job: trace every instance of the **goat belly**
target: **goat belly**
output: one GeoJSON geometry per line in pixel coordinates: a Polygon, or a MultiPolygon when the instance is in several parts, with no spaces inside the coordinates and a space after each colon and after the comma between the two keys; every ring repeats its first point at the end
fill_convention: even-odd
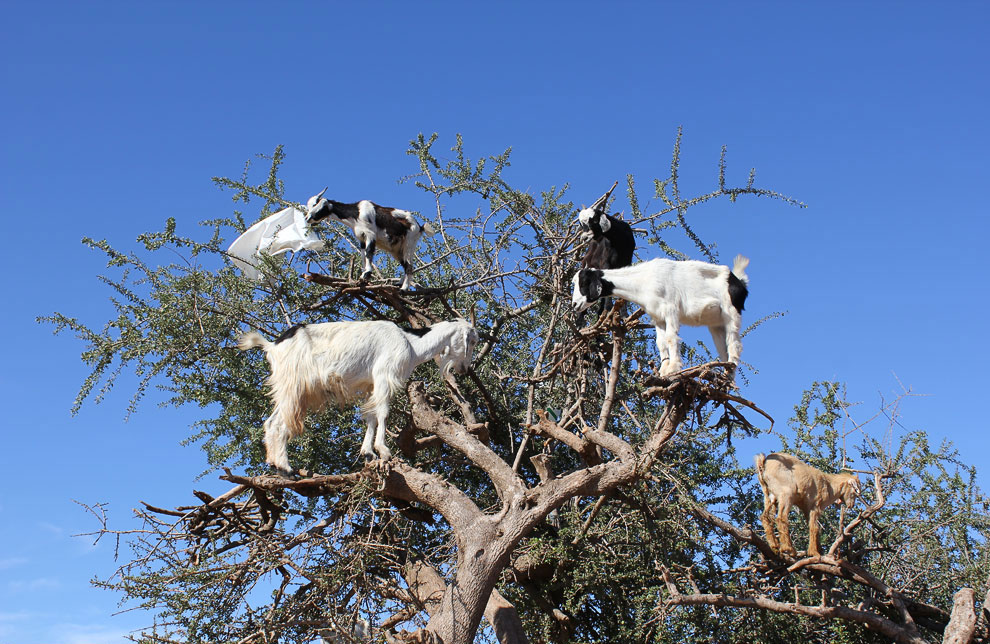
{"type": "Polygon", "coordinates": [[[696,303],[696,308],[684,312],[681,318],[681,324],[688,326],[719,326],[723,323],[720,303],[714,299],[710,299],[696,303]]]}

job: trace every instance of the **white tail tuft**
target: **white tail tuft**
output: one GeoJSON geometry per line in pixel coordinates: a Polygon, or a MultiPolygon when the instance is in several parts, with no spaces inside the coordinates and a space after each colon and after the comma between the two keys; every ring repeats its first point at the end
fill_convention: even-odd
{"type": "Polygon", "coordinates": [[[734,259],[733,267],[731,272],[744,283],[748,284],[748,277],[745,272],[746,267],[750,264],[750,259],[742,255],[738,254],[734,259]]]}
{"type": "Polygon", "coordinates": [[[239,337],[237,345],[240,350],[244,351],[259,347],[268,350],[272,344],[257,332],[252,331],[244,334],[239,337]]]}

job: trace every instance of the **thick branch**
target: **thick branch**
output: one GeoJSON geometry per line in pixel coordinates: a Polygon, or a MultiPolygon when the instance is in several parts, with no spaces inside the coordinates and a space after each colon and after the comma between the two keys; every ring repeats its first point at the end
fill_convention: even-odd
{"type": "Polygon", "coordinates": [[[975,594],[972,588],[963,588],[954,594],[953,607],[949,622],[944,632],[943,644],[970,644],[975,631],[977,616],[974,603],[975,599],[975,594]]]}
{"type": "Polygon", "coordinates": [[[392,460],[386,464],[386,469],[382,475],[370,464],[360,471],[341,475],[315,475],[297,480],[275,475],[265,475],[253,477],[245,477],[229,474],[219,478],[261,490],[271,490],[289,489],[305,496],[318,496],[330,494],[345,488],[350,488],[363,479],[370,477],[383,477],[378,491],[385,496],[404,501],[423,503],[442,515],[455,530],[464,529],[483,516],[481,512],[469,497],[440,477],[414,468],[403,462],[392,460]]]}
{"type": "MultiPolygon", "coordinates": [[[[531,505],[525,521],[526,530],[570,498],[580,495],[589,496],[599,496],[607,493],[622,485],[631,483],[639,478],[647,471],[688,413],[696,401],[689,396],[681,395],[686,391],[678,379],[668,390],[668,403],[660,420],[657,424],[639,456],[625,441],[607,432],[593,431],[594,439],[589,441],[602,446],[615,454],[617,459],[579,470],[539,484],[528,493],[527,500],[531,505]]],[[[554,432],[570,445],[580,448],[580,444],[564,436],[567,432],[553,430],[550,422],[543,417],[539,426],[554,432]]]]}
{"type": "Polygon", "coordinates": [[[603,461],[595,448],[595,444],[588,440],[580,438],[575,434],[561,427],[547,417],[546,411],[537,409],[535,413],[539,421],[529,427],[535,432],[545,437],[559,441],[576,452],[588,466],[599,465],[603,461]]]}
{"type": "Polygon", "coordinates": [[[521,480],[500,457],[463,426],[441,415],[432,408],[426,398],[425,387],[422,382],[413,382],[407,388],[412,406],[412,415],[414,423],[423,430],[434,433],[447,444],[462,453],[489,476],[494,484],[501,499],[506,503],[523,494],[525,487],[521,480]]]}

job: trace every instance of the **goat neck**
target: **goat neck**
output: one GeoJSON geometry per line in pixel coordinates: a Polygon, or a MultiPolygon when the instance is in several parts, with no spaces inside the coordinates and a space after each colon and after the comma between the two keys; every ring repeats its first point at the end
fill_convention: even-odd
{"type": "Polygon", "coordinates": [[[456,327],[448,322],[441,322],[433,325],[427,333],[421,335],[408,332],[406,334],[413,352],[415,364],[418,365],[435,357],[443,351],[449,345],[452,333],[456,331],[456,327]]]}
{"type": "Polygon", "coordinates": [[[606,269],[601,271],[601,297],[615,296],[645,307],[649,303],[645,301],[648,291],[643,288],[648,282],[648,276],[652,276],[653,270],[651,262],[647,262],[615,269],[606,269]]]}

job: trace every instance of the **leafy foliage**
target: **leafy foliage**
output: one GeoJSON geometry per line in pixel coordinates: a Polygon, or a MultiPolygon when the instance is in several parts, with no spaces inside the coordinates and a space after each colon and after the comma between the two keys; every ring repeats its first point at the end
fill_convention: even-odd
{"type": "MultiPolygon", "coordinates": [[[[86,346],[81,357],[91,368],[72,410],[90,399],[98,403],[126,371],[138,377],[128,414],[154,384],[168,393],[168,405],[197,405],[203,412],[187,440],[202,445],[210,467],[264,473],[260,428],[269,411],[264,357],[236,351],[235,337],[248,328],[273,337],[290,324],[348,319],[388,319],[417,326],[471,312],[484,334],[472,374],[451,390],[430,367],[417,371],[437,412],[484,431],[489,447],[533,486],[541,479],[529,458],[546,453],[553,472],[572,472],[587,465],[582,456],[530,431],[543,409],[576,435],[600,424],[639,448],[665,413],[665,404],[643,394],[657,361],[654,343],[634,323],[621,343],[609,338],[606,319],[582,336],[569,312],[569,280],[581,240],[571,225],[576,211],[564,185],[534,195],[509,186],[510,151],[471,160],[459,135],[447,161],[434,152],[437,134],[409,142],[418,171],[403,180],[433,196],[436,211],[420,214],[441,232],[420,244],[419,289],[404,296],[380,277],[396,269],[390,263],[370,285],[356,284],[350,241],[336,229],[323,229],[327,246],[320,252],[264,259],[262,281],[248,281],[226,260],[225,247],[254,220],[289,205],[279,173],[286,156],[276,147],[262,181],[254,185],[251,162],[238,179],[214,178],[238,206],[253,212],[202,222],[203,236],[182,236],[172,218],[161,231],[140,236],[144,252],[123,254],[106,241],[84,241],[106,255],[115,316],[98,330],[59,312],[43,319],[60,332],[74,332],[86,346]],[[326,275],[343,276],[334,291],[302,278],[302,267],[313,263],[326,275]],[[602,412],[611,368],[619,369],[613,407],[602,412]]],[[[307,434],[291,444],[290,460],[299,467],[337,477],[317,494],[256,493],[245,501],[140,511],[149,531],[130,535],[131,559],[111,578],[98,583],[157,615],[146,641],[309,641],[327,629],[346,632],[359,616],[377,626],[423,626],[430,611],[409,585],[409,567],[425,564],[447,577],[455,571],[459,536],[428,510],[386,502],[368,477],[351,478],[362,426],[353,409],[329,409],[310,418],[307,434]]],[[[760,494],[747,456],[741,464],[730,438],[758,432],[739,417],[710,406],[698,410],[639,482],[602,496],[575,496],[519,541],[502,573],[498,589],[513,603],[532,641],[619,642],[799,641],[881,642],[860,624],[731,607],[694,606],[665,610],[669,589],[664,574],[696,592],[745,596],[758,590],[774,600],[816,603],[823,591],[844,604],[870,601],[871,592],[847,580],[779,574],[769,580],[751,565],[758,551],[693,508],[701,508],[737,526],[758,524],[760,494]]],[[[788,432],[779,432],[782,448],[827,471],[846,463],[884,474],[886,504],[851,544],[849,557],[907,596],[944,608],[960,585],[986,590],[988,506],[968,468],[948,444],[931,449],[923,432],[900,432],[896,423],[900,398],[865,423],[855,423],[840,383],[813,383],[797,406],[788,432]],[[871,421],[892,418],[880,437],[871,433],[871,421]]],[[[709,260],[717,261],[716,246],[702,241],[688,222],[688,210],[713,199],[755,196],[801,205],[779,193],[754,187],[755,171],[742,188],[727,187],[724,148],[714,190],[685,200],[679,182],[681,132],[677,134],[669,176],[653,183],[662,210],[644,214],[631,174],[626,191],[633,225],[647,228],[648,245],[678,259],[687,255],[674,247],[683,242],[709,260]]],[[[403,450],[409,463],[461,490],[481,508],[496,510],[501,502],[491,480],[462,453],[434,442],[403,450]]],[[[393,405],[391,428],[412,427],[410,403],[401,397],[393,405]]],[[[703,346],[683,348],[687,364],[705,362],[710,353],[703,346]]]]}

